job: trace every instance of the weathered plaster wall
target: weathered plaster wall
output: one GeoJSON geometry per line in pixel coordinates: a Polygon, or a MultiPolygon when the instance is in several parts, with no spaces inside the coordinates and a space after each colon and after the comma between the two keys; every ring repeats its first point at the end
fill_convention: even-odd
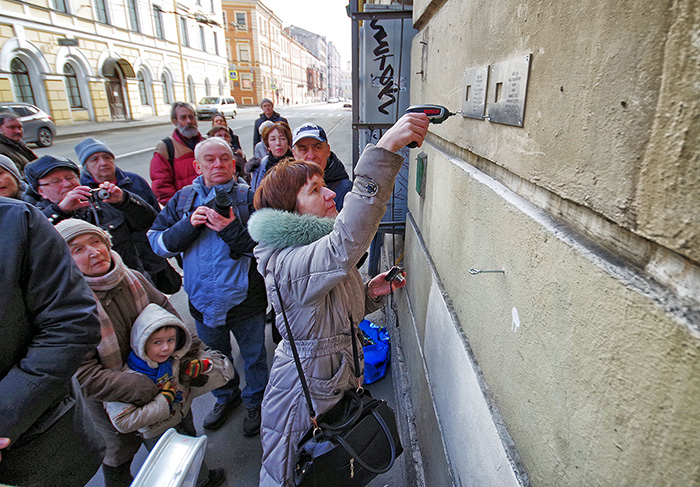
{"type": "MultiPolygon", "coordinates": [[[[487,2],[481,1],[415,1],[414,20],[418,29],[412,53],[412,103],[438,103],[455,110],[461,109],[463,71],[532,53],[524,126],[520,128],[457,117],[432,127],[423,151],[428,155],[425,198],[415,193],[415,156],[420,150],[413,151],[408,200],[416,237],[407,236],[406,264],[412,276],[406,292],[412,315],[401,318],[415,323],[406,360],[437,366],[411,369],[425,378],[412,380],[418,398],[432,394],[434,409],[419,405],[418,417],[467,434],[472,425],[463,425],[435,391],[439,387],[467,388],[449,372],[466,366],[460,362],[445,363],[430,342],[431,270],[442,285],[455,326],[462,330],[483,378],[484,393],[503,422],[533,485],[699,485],[700,397],[700,142],[700,4],[693,2],[582,1],[487,2]],[[468,269],[506,269],[506,274],[469,275],[468,269]]],[[[453,475],[466,465],[465,456],[443,436],[443,443],[453,475]]],[[[439,455],[431,438],[423,455],[439,455]]]]}

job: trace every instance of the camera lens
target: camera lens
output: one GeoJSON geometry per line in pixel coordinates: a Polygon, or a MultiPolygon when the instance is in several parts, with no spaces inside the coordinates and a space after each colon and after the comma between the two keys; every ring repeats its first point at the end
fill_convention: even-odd
{"type": "Polygon", "coordinates": [[[102,200],[105,200],[109,198],[111,196],[110,195],[109,191],[103,188],[99,188],[97,192],[97,197],[102,200]]]}
{"type": "Polygon", "coordinates": [[[215,196],[214,202],[214,210],[219,214],[224,217],[228,217],[230,208],[233,204],[233,199],[229,194],[225,193],[220,193],[215,196]]]}

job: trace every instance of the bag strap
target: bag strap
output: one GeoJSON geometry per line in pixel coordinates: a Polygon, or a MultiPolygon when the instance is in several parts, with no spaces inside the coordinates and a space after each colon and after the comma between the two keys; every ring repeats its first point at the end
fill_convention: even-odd
{"type": "Polygon", "coordinates": [[[169,137],[167,137],[161,140],[165,144],[167,152],[168,158],[169,163],[174,167],[174,145],[172,139],[169,137]]]}
{"type": "Polygon", "coordinates": [[[313,406],[308,387],[301,364],[296,346],[292,335],[290,326],[287,318],[286,313],[279,289],[278,281],[275,276],[275,287],[278,298],[285,323],[289,341],[295,363],[307,404],[307,406],[314,428],[314,432],[319,429],[316,419],[316,414],[313,406]]]}
{"type": "Polygon", "coordinates": [[[179,191],[177,203],[176,210],[179,215],[183,214],[191,209],[193,205],[196,196],[196,192],[194,186],[188,185],[179,191]]]}

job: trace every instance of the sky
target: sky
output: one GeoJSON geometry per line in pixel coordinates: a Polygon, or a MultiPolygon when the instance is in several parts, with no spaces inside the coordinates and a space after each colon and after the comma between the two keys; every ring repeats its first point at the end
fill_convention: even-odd
{"type": "Polygon", "coordinates": [[[342,61],[342,69],[345,69],[351,58],[351,22],[346,13],[346,6],[350,0],[261,0],[263,4],[274,12],[282,21],[284,27],[294,25],[326,37],[328,41],[332,41],[340,53],[342,61]]]}

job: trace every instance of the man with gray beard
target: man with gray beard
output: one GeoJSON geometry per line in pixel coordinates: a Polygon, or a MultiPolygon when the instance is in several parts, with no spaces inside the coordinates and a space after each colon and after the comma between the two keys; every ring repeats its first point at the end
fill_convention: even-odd
{"type": "Polygon", "coordinates": [[[171,120],[175,128],[171,136],[164,139],[156,146],[150,167],[150,175],[152,182],[152,188],[159,202],[164,206],[177,191],[191,184],[197,175],[194,168],[194,148],[203,138],[198,130],[197,119],[194,109],[190,104],[183,102],[174,102],[171,108],[171,120]]]}

